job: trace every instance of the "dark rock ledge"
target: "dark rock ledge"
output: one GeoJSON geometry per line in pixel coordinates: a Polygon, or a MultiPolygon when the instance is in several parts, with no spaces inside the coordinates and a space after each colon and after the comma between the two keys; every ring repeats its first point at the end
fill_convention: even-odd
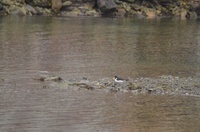
{"type": "Polygon", "coordinates": [[[153,18],[174,17],[177,17],[181,19],[195,19],[200,16],[200,0],[194,0],[196,1],[188,0],[0,0],[0,15],[19,15],[24,16],[26,15],[31,16],[35,15],[54,16],[89,16],[98,17],[102,16],[115,17],[129,17],[148,18],[152,19],[153,18]]]}

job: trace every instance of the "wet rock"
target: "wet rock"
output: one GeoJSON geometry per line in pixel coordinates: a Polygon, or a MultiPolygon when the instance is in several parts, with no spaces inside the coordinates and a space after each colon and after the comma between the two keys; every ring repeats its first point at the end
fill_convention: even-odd
{"type": "Polygon", "coordinates": [[[128,84],[128,89],[131,90],[135,90],[142,89],[142,88],[139,83],[135,83],[131,82],[128,84]]]}
{"type": "Polygon", "coordinates": [[[199,15],[200,17],[200,7],[197,7],[195,10],[195,11],[198,17],[199,15]]]}
{"type": "Polygon", "coordinates": [[[81,0],[84,2],[94,2],[94,0],[81,0]]]}
{"type": "Polygon", "coordinates": [[[53,76],[51,77],[44,77],[36,78],[33,80],[44,81],[52,81],[59,82],[64,80],[60,77],[58,76],[53,76]]]}
{"type": "Polygon", "coordinates": [[[184,19],[182,20],[186,19],[187,11],[188,10],[183,9],[179,12],[181,12],[180,15],[181,19],[184,19]]]}
{"type": "Polygon", "coordinates": [[[57,13],[59,12],[62,6],[62,0],[51,0],[51,7],[54,12],[57,13]]]}
{"type": "Polygon", "coordinates": [[[26,4],[28,5],[25,5],[25,9],[28,10],[26,11],[32,15],[36,15],[37,13],[38,12],[34,9],[36,8],[34,8],[30,5],[26,4]]]}
{"type": "Polygon", "coordinates": [[[122,0],[129,3],[133,3],[137,0],[122,0]]]}
{"type": "Polygon", "coordinates": [[[85,15],[88,16],[97,16],[95,17],[100,16],[98,12],[97,11],[93,9],[94,10],[89,10],[85,12],[85,15]]]}
{"type": "Polygon", "coordinates": [[[78,85],[80,89],[93,90],[94,90],[94,86],[93,88],[91,85],[84,83],[79,83],[78,85]]]}
{"type": "Polygon", "coordinates": [[[198,1],[192,1],[188,3],[188,4],[193,11],[194,11],[198,8],[200,7],[200,2],[198,1]]]}
{"type": "Polygon", "coordinates": [[[99,9],[103,12],[107,12],[112,11],[115,9],[116,9],[117,6],[113,0],[97,0],[97,5],[99,9]]]}
{"type": "Polygon", "coordinates": [[[4,10],[4,8],[2,4],[0,2],[0,11],[4,10]]]}
{"type": "Polygon", "coordinates": [[[25,0],[14,0],[18,3],[25,4],[25,0]]]}
{"type": "Polygon", "coordinates": [[[160,0],[158,1],[160,5],[165,7],[168,6],[169,6],[174,3],[173,2],[172,0],[160,0]]]}
{"type": "Polygon", "coordinates": [[[52,12],[50,8],[46,8],[38,7],[39,6],[35,7],[36,12],[37,10],[37,15],[43,15],[47,16],[52,15],[52,12]]]}
{"type": "Polygon", "coordinates": [[[15,1],[11,0],[1,0],[0,3],[4,5],[14,5],[15,3],[15,1]]]}
{"type": "Polygon", "coordinates": [[[187,12],[186,18],[191,19],[197,19],[197,16],[196,12],[192,11],[191,12],[187,12]]]}
{"type": "Polygon", "coordinates": [[[155,11],[150,11],[146,12],[146,17],[150,19],[153,19],[157,17],[157,15],[155,11]]]}
{"type": "Polygon", "coordinates": [[[117,4],[122,4],[123,2],[124,1],[117,0],[113,1],[117,4]]]}
{"type": "Polygon", "coordinates": [[[66,1],[62,4],[62,8],[60,9],[65,10],[69,10],[69,7],[72,6],[72,2],[70,1],[66,1]]]}
{"type": "Polygon", "coordinates": [[[49,0],[33,0],[33,5],[36,6],[48,8],[51,6],[51,1],[49,0]]]}
{"type": "Polygon", "coordinates": [[[23,7],[19,7],[14,5],[12,5],[7,9],[9,10],[9,14],[14,15],[22,15],[22,16],[26,15],[26,10],[24,6],[23,7]]]}
{"type": "Polygon", "coordinates": [[[120,17],[124,17],[126,13],[125,9],[121,8],[117,9],[117,16],[120,17]]]}
{"type": "Polygon", "coordinates": [[[132,4],[130,5],[133,10],[137,11],[141,10],[141,6],[140,6],[137,4],[132,4]]]}

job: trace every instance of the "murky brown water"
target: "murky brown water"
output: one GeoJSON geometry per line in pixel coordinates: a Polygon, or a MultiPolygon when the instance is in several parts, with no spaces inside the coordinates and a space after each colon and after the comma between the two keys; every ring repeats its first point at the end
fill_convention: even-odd
{"type": "Polygon", "coordinates": [[[34,17],[0,17],[0,24],[0,120],[0,131],[18,132],[29,131],[39,131],[43,132],[56,131],[94,132],[95,131],[143,132],[154,132],[167,131],[165,132],[190,131],[195,132],[200,130],[200,105],[198,97],[184,96],[173,96],[133,95],[129,93],[107,93],[104,91],[98,91],[74,90],[48,82],[38,82],[32,79],[45,74],[51,74],[58,75],[65,79],[84,77],[92,79],[98,79],[115,75],[119,75],[125,77],[135,77],[168,75],[181,76],[200,76],[200,65],[199,20],[193,21],[163,20],[144,20],[97,18],[66,18],[34,17]]]}

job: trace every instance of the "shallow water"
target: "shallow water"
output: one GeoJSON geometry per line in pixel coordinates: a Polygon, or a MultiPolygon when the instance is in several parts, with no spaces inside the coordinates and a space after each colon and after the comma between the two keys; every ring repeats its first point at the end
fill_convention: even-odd
{"type": "Polygon", "coordinates": [[[112,93],[101,91],[73,90],[55,83],[49,82],[38,82],[32,79],[45,75],[59,75],[65,80],[69,79],[86,77],[93,80],[118,75],[125,77],[154,77],[163,75],[186,76],[194,76],[199,77],[200,73],[199,42],[200,31],[199,30],[199,20],[192,21],[184,21],[164,19],[160,20],[147,20],[104,18],[78,18],[24,17],[0,17],[0,80],[0,131],[34,131],[81,131],[85,132],[102,131],[123,131],[127,132],[138,131],[150,131],[154,132],[159,131],[200,131],[200,114],[199,116],[200,105],[198,97],[171,95],[170,96],[164,95],[157,96],[153,95],[134,95],[130,93],[112,93]]]}

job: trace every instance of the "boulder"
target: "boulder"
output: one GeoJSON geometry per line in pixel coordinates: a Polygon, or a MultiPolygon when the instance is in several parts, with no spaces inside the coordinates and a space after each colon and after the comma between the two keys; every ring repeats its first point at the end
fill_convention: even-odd
{"type": "Polygon", "coordinates": [[[149,19],[153,19],[157,17],[157,16],[156,12],[152,11],[148,11],[147,13],[146,11],[146,17],[149,19]]]}
{"type": "Polygon", "coordinates": [[[117,6],[113,0],[97,0],[97,5],[99,9],[103,12],[107,12],[113,10],[114,8],[115,10],[117,6]]]}
{"type": "Polygon", "coordinates": [[[26,15],[26,10],[24,6],[23,7],[19,7],[14,5],[12,5],[7,9],[9,10],[9,14],[14,15],[22,15],[22,16],[26,15]]]}
{"type": "Polygon", "coordinates": [[[59,12],[62,6],[62,0],[51,0],[51,7],[53,11],[57,13],[58,12],[59,12]]]}
{"type": "Polygon", "coordinates": [[[140,6],[137,4],[132,4],[130,5],[133,10],[137,11],[141,10],[141,6],[140,6]]]}
{"type": "Polygon", "coordinates": [[[15,4],[15,1],[13,0],[0,0],[0,4],[1,3],[4,5],[11,5],[15,4]]]}
{"type": "Polygon", "coordinates": [[[190,12],[188,12],[186,16],[188,19],[197,19],[197,15],[196,12],[192,11],[190,12]]]}
{"type": "Polygon", "coordinates": [[[72,6],[72,2],[70,1],[65,1],[62,5],[62,10],[68,10],[69,7],[72,6]]]}
{"type": "Polygon", "coordinates": [[[199,1],[191,1],[189,4],[192,10],[195,10],[200,6],[199,1]]]}
{"type": "Polygon", "coordinates": [[[36,8],[34,8],[30,5],[27,4],[25,7],[25,8],[27,11],[28,12],[32,14],[32,15],[36,15],[37,13],[38,12],[34,9],[36,8]]]}
{"type": "Polygon", "coordinates": [[[124,17],[126,13],[126,10],[122,8],[118,8],[120,9],[117,9],[117,16],[120,17],[124,17]]]}

